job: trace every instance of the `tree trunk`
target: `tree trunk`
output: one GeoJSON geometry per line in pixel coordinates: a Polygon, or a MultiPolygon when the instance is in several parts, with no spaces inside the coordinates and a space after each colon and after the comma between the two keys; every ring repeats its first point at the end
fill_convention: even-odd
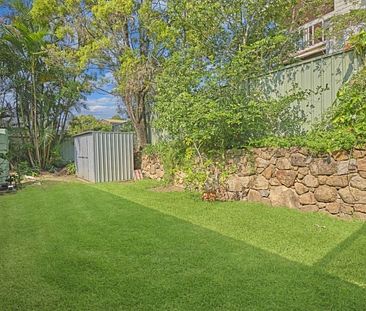
{"type": "Polygon", "coordinates": [[[146,126],[145,122],[142,118],[141,122],[137,123],[134,122],[134,127],[136,132],[137,140],[137,149],[140,150],[144,148],[148,143],[146,126]]]}

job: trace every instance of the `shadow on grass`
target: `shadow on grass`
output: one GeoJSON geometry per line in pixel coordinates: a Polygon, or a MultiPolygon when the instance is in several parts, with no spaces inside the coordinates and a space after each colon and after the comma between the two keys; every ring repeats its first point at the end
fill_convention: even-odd
{"type": "MultiPolygon", "coordinates": [[[[28,218],[19,223],[4,224],[16,232],[4,249],[12,251],[10,255],[4,252],[1,261],[0,309],[73,309],[171,310],[362,310],[366,309],[365,289],[330,275],[320,269],[299,264],[245,243],[149,208],[87,185],[51,186],[47,191],[37,192],[38,197],[34,204],[29,203],[25,212],[28,218]],[[23,246],[18,242],[23,232],[27,232],[27,242],[23,246]],[[22,260],[24,253],[31,250],[31,255],[22,260]]],[[[23,210],[17,209],[17,219],[21,218],[23,210]]],[[[5,227],[0,233],[4,234],[8,232],[5,227]]],[[[21,199],[26,200],[25,192],[21,199]]]]}
{"type": "Polygon", "coordinates": [[[331,273],[335,273],[345,279],[360,285],[366,289],[366,223],[360,229],[356,231],[331,251],[318,262],[314,265],[320,268],[331,273]],[[346,268],[350,266],[350,262],[352,269],[346,268]]]}

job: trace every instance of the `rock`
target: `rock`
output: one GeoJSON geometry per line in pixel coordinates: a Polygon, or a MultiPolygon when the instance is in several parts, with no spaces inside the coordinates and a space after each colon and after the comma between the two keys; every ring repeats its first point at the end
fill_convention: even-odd
{"type": "Polygon", "coordinates": [[[164,171],[160,169],[157,169],[156,172],[156,176],[158,179],[162,179],[164,176],[164,171]]]}
{"type": "Polygon", "coordinates": [[[366,171],[359,171],[359,175],[363,178],[366,178],[366,171]]]}
{"type": "Polygon", "coordinates": [[[271,178],[274,173],[275,167],[273,165],[269,165],[262,173],[262,174],[268,181],[271,178]]]}
{"type": "Polygon", "coordinates": [[[337,165],[337,175],[347,175],[349,172],[349,161],[341,161],[343,162],[338,162],[337,165]]]}
{"type": "Polygon", "coordinates": [[[287,187],[292,187],[294,184],[297,176],[297,172],[296,171],[286,170],[279,170],[276,172],[276,176],[278,180],[279,180],[281,184],[286,186],[287,187]]]}
{"type": "Polygon", "coordinates": [[[295,190],[299,196],[300,195],[301,195],[306,193],[310,191],[309,190],[307,187],[300,183],[295,183],[295,190]]]}
{"type": "Polygon", "coordinates": [[[358,212],[362,213],[366,213],[366,204],[355,204],[355,211],[358,212]]]}
{"type": "Polygon", "coordinates": [[[323,185],[327,183],[328,177],[329,176],[319,176],[318,179],[320,185],[323,185]]]}
{"type": "Polygon", "coordinates": [[[300,207],[301,211],[308,212],[317,212],[319,211],[319,207],[316,205],[305,205],[300,207]]]}
{"type": "Polygon", "coordinates": [[[278,186],[280,187],[275,187],[271,189],[271,193],[269,197],[271,201],[273,206],[280,206],[294,208],[300,208],[299,198],[294,190],[287,188],[284,186],[278,186]]]}
{"type": "Polygon", "coordinates": [[[349,160],[349,152],[345,151],[337,151],[332,154],[333,158],[337,161],[342,161],[349,160]]]}
{"type": "Polygon", "coordinates": [[[287,158],[281,158],[279,159],[278,159],[276,163],[276,167],[280,170],[290,170],[292,168],[291,163],[287,158]]]}
{"type": "Polygon", "coordinates": [[[247,198],[249,202],[256,202],[260,203],[271,204],[270,200],[267,198],[262,197],[262,196],[259,192],[254,190],[250,190],[247,198]]]}
{"type": "Polygon", "coordinates": [[[366,157],[366,150],[364,149],[355,149],[353,152],[353,157],[357,159],[366,157]]]}
{"type": "Polygon", "coordinates": [[[322,185],[324,186],[321,186],[315,190],[315,197],[317,201],[325,203],[331,203],[336,201],[338,196],[337,191],[335,188],[332,188],[328,186],[322,185]]]}
{"type": "Polygon", "coordinates": [[[304,175],[305,175],[305,176],[309,174],[310,171],[308,167],[300,167],[298,171],[299,174],[304,175]]]}
{"type": "Polygon", "coordinates": [[[336,163],[331,159],[330,158],[328,159],[318,159],[313,162],[310,166],[310,170],[312,175],[316,176],[321,175],[325,175],[329,176],[335,174],[337,171],[336,163]]]}
{"type": "Polygon", "coordinates": [[[341,212],[348,215],[353,215],[354,211],[354,209],[352,205],[344,204],[342,205],[341,206],[341,212]]]}
{"type": "Polygon", "coordinates": [[[307,177],[306,175],[302,181],[306,187],[315,188],[319,186],[319,182],[317,178],[311,175],[307,175],[307,177]]]}
{"type": "Polygon", "coordinates": [[[277,178],[271,178],[269,182],[271,186],[280,186],[281,184],[277,178]]]}
{"type": "Polygon", "coordinates": [[[346,176],[330,176],[332,177],[328,177],[327,180],[326,184],[330,186],[342,188],[347,187],[349,184],[348,177],[346,176]]]}
{"type": "Polygon", "coordinates": [[[249,163],[247,163],[243,165],[241,165],[240,171],[241,175],[246,176],[250,176],[255,175],[256,170],[255,169],[252,164],[252,163],[247,162],[249,163]]]}
{"type": "Polygon", "coordinates": [[[249,188],[250,184],[251,184],[252,178],[247,176],[248,177],[244,177],[232,176],[227,180],[228,190],[228,191],[233,192],[239,192],[243,191],[243,189],[249,188]]]}
{"type": "Polygon", "coordinates": [[[365,191],[366,189],[366,179],[363,178],[359,176],[355,176],[351,179],[350,184],[351,186],[360,190],[365,191]]]}
{"type": "Polygon", "coordinates": [[[264,150],[259,153],[259,157],[260,157],[265,160],[269,161],[272,157],[273,155],[273,151],[268,150],[264,150]]]}
{"type": "Polygon", "coordinates": [[[268,190],[259,190],[260,195],[264,198],[268,198],[270,194],[270,191],[268,190]]]}
{"type": "Polygon", "coordinates": [[[313,193],[309,192],[305,194],[304,194],[299,197],[299,202],[303,205],[315,205],[317,202],[313,193]]]}
{"type": "Polygon", "coordinates": [[[265,190],[269,188],[269,183],[267,179],[260,175],[256,177],[253,184],[253,189],[258,190],[265,190]]]}
{"type": "Polygon", "coordinates": [[[151,165],[150,170],[150,175],[156,175],[156,169],[155,165],[151,165]]]}
{"type": "Polygon", "coordinates": [[[361,171],[366,171],[366,158],[362,158],[364,159],[358,159],[357,162],[358,170],[361,171]]]}
{"type": "Polygon", "coordinates": [[[357,204],[355,203],[362,204],[366,204],[366,191],[362,191],[358,189],[348,187],[339,190],[339,193],[342,199],[345,203],[352,204],[357,204]]]}
{"type": "Polygon", "coordinates": [[[326,209],[329,213],[334,214],[339,214],[339,213],[341,210],[341,204],[337,203],[331,203],[326,206],[326,209]]]}
{"type": "Polygon", "coordinates": [[[259,168],[265,168],[269,165],[269,161],[261,158],[257,158],[255,162],[256,162],[256,167],[259,168]]]}
{"type": "Polygon", "coordinates": [[[273,156],[277,158],[285,157],[287,153],[287,150],[284,148],[277,148],[275,151],[273,156]]]}
{"type": "Polygon", "coordinates": [[[312,160],[311,157],[307,157],[299,153],[298,153],[291,155],[291,163],[293,166],[306,167],[311,161],[312,160]]]}
{"type": "Polygon", "coordinates": [[[361,220],[366,220],[366,215],[365,213],[355,212],[354,215],[355,218],[361,220]]]}

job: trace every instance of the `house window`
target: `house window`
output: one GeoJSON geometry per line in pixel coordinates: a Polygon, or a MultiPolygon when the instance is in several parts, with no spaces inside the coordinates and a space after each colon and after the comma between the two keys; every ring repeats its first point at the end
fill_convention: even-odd
{"type": "Polygon", "coordinates": [[[305,49],[312,46],[320,43],[325,42],[324,23],[324,21],[322,21],[307,27],[306,28],[301,30],[301,35],[303,42],[300,46],[300,48],[305,49]]]}

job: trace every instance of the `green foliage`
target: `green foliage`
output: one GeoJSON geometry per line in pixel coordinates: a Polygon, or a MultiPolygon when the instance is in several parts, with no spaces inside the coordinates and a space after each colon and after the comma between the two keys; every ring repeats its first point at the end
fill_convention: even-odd
{"type": "Polygon", "coordinates": [[[70,163],[68,163],[65,168],[66,168],[67,175],[75,175],[76,173],[76,166],[74,162],[70,163]]]}
{"type": "Polygon", "coordinates": [[[72,120],[70,122],[68,126],[67,133],[68,135],[73,136],[84,132],[91,131],[99,131],[108,132],[112,131],[112,125],[97,119],[94,116],[90,115],[81,115],[79,116],[74,116],[72,120]]]}

